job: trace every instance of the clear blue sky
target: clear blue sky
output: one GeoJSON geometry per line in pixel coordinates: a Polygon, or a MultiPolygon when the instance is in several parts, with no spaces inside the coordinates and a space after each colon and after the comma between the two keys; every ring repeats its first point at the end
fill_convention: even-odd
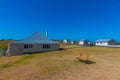
{"type": "Polygon", "coordinates": [[[0,39],[23,39],[28,36],[35,32],[39,32],[38,31],[45,35],[45,30],[47,29],[49,33],[49,38],[52,39],[65,39],[78,40],[86,38],[91,40],[93,41],[97,39],[110,38],[116,39],[116,40],[120,41],[120,0],[0,0],[0,39]]]}

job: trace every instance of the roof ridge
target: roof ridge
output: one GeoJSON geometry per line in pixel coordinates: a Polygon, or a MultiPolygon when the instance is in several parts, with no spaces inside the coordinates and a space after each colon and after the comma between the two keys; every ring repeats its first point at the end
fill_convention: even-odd
{"type": "Polygon", "coordinates": [[[16,42],[19,43],[46,43],[48,44],[53,43],[57,43],[50,40],[44,36],[39,32],[35,32],[35,33],[23,40],[19,41],[16,42]]]}

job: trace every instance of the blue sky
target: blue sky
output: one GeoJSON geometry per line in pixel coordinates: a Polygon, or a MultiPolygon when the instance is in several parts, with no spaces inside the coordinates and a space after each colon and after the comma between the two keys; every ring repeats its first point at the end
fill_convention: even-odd
{"type": "Polygon", "coordinates": [[[91,40],[94,41],[97,39],[112,38],[117,40],[120,41],[120,0],[0,0],[0,39],[23,39],[32,34],[35,32],[39,32],[38,31],[45,35],[46,28],[48,30],[50,39],[66,39],[77,40],[84,39],[86,38],[91,40]]]}

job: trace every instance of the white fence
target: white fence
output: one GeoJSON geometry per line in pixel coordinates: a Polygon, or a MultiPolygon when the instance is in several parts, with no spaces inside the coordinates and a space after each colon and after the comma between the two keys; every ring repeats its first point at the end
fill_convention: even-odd
{"type": "Polygon", "coordinates": [[[120,48],[120,45],[110,45],[107,47],[116,48],[120,48]]]}

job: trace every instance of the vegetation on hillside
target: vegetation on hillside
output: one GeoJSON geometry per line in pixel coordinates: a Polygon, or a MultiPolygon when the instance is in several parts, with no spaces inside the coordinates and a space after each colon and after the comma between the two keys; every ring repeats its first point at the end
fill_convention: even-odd
{"type": "Polygon", "coordinates": [[[0,40],[0,57],[2,57],[1,50],[3,49],[7,49],[8,47],[8,43],[15,41],[13,40],[0,40]]]}
{"type": "Polygon", "coordinates": [[[3,49],[7,48],[8,47],[8,43],[15,41],[13,40],[0,40],[0,50],[3,49]]]}

